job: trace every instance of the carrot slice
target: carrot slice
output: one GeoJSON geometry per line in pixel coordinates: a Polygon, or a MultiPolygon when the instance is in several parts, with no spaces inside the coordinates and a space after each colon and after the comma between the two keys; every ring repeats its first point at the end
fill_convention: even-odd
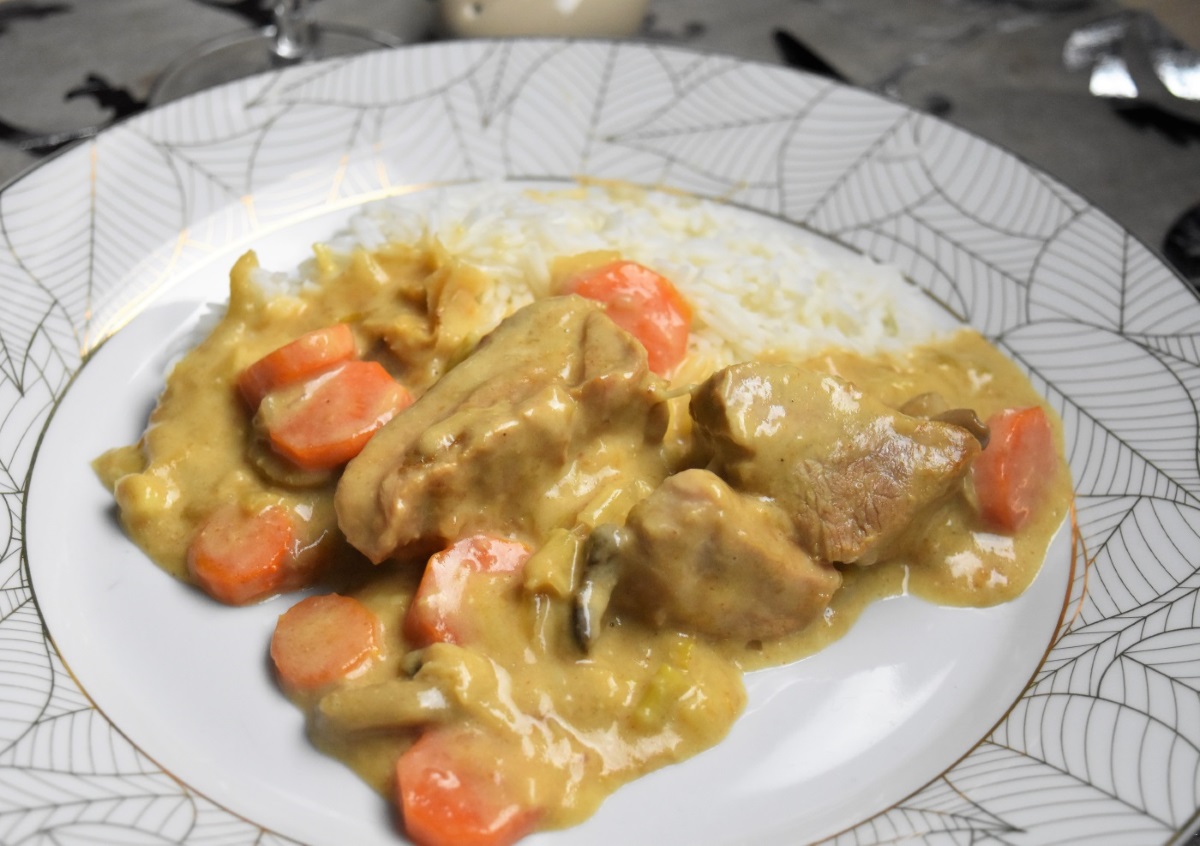
{"type": "Polygon", "coordinates": [[[279,617],[270,645],[270,653],[282,686],[297,691],[313,691],[344,678],[369,662],[378,653],[379,621],[375,614],[357,599],[337,594],[307,596],[279,617]]]}
{"type": "Polygon", "coordinates": [[[462,539],[429,558],[417,590],[405,616],[404,630],[407,641],[417,646],[425,646],[435,642],[460,643],[470,639],[472,626],[467,594],[469,581],[478,574],[498,575],[519,573],[530,555],[530,549],[522,543],[488,535],[476,535],[462,539]]]}
{"type": "Polygon", "coordinates": [[[378,362],[353,360],[344,363],[306,382],[302,390],[293,395],[272,394],[264,403],[261,414],[273,450],[304,470],[326,470],[339,466],[357,455],[376,431],[413,401],[405,387],[394,380],[378,362]]]}
{"type": "Polygon", "coordinates": [[[973,468],[974,489],[982,518],[990,526],[1009,533],[1019,530],[1035,512],[1046,494],[1057,470],[1058,459],[1051,427],[1043,409],[1036,407],[1007,409],[992,416],[988,421],[990,436],[987,448],[976,458],[973,468]]]}
{"type": "Polygon", "coordinates": [[[606,313],[615,323],[638,339],[646,349],[650,370],[661,375],[668,373],[682,361],[686,354],[691,318],[691,309],[672,283],[660,274],[635,262],[622,260],[610,263],[577,276],[568,283],[569,291],[604,304],[606,313]]]}
{"type": "Polygon", "coordinates": [[[206,593],[222,602],[233,605],[243,605],[278,592],[283,588],[288,576],[286,564],[293,553],[296,537],[295,527],[289,514],[282,507],[272,506],[256,513],[247,513],[238,506],[230,505],[217,510],[211,515],[189,545],[187,563],[189,575],[206,593]]]}
{"type": "Polygon", "coordinates": [[[271,392],[307,379],[341,362],[354,358],[356,354],[355,342],[350,327],[344,323],[331,326],[309,332],[266,355],[245,369],[238,378],[237,383],[240,392],[250,409],[257,409],[263,398],[271,392]]]}
{"type": "Polygon", "coordinates": [[[472,733],[462,730],[428,729],[398,760],[396,767],[396,799],[408,836],[420,846],[509,846],[533,831],[540,817],[539,810],[521,804],[512,797],[485,750],[473,750],[472,733]]]}

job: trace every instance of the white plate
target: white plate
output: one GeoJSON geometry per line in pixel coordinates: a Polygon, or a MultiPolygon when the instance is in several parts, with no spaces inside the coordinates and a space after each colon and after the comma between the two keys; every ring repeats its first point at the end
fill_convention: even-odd
{"type": "Polygon", "coordinates": [[[715,56],[626,44],[527,41],[436,44],[304,67],[237,84],[145,114],[54,160],[0,193],[0,464],[9,540],[0,553],[0,843],[95,842],[116,844],[389,843],[398,839],[381,800],[303,742],[299,715],[272,690],[260,652],[279,604],[226,612],[164,577],[123,540],[86,462],[105,447],[136,437],[164,366],[200,303],[221,289],[232,255],[254,245],[286,265],[361,202],[438,181],[565,179],[582,174],[682,189],[778,215],[900,266],[916,283],[994,339],[1023,366],[1064,417],[1082,541],[1092,566],[1074,568],[1065,536],[1026,597],[989,612],[936,609],[906,598],[879,604],[846,639],[810,661],[749,677],[751,705],[724,745],[620,790],[583,827],[530,838],[541,843],[793,843],[829,838],[842,842],[1162,843],[1191,825],[1200,802],[1200,611],[1195,601],[1200,533],[1197,395],[1200,391],[1200,304],[1154,256],[1081,198],[1005,153],[923,114],[820,79],[715,56]]]}

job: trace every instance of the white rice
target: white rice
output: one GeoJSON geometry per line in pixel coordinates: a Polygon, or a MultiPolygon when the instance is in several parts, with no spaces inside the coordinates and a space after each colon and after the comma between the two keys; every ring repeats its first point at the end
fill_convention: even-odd
{"type": "Polygon", "coordinates": [[[868,354],[928,341],[946,321],[932,301],[904,279],[897,269],[873,261],[781,221],[730,206],[665,193],[592,187],[546,191],[489,185],[424,192],[368,205],[354,215],[347,230],[336,235],[328,244],[335,254],[347,256],[358,246],[374,251],[393,241],[428,247],[438,242],[454,256],[483,270],[497,282],[486,305],[495,322],[535,298],[552,294],[550,268],[554,258],[607,249],[652,268],[670,279],[693,308],[691,351],[719,367],[773,350],[802,358],[835,346],[868,354]]]}

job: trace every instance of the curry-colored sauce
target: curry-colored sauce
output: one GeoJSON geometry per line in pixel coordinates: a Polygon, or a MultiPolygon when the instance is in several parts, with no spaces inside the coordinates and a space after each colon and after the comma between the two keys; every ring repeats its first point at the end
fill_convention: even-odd
{"type": "MultiPolygon", "coordinates": [[[[1059,460],[1044,505],[1021,531],[1012,535],[999,534],[983,528],[973,510],[968,477],[963,496],[943,505],[931,522],[937,529],[912,538],[901,556],[870,567],[843,566],[844,584],[834,597],[826,617],[794,635],[775,641],[733,651],[737,661],[746,669],[774,666],[812,654],[844,635],[864,609],[874,601],[907,593],[943,606],[986,607],[1009,601],[1025,591],[1039,572],[1051,540],[1062,525],[1072,497],[1071,478],[1065,460],[1059,460]]],[[[1062,444],[1061,421],[1016,364],[974,331],[961,330],[947,337],[899,354],[868,357],[834,350],[805,362],[808,367],[838,375],[897,408],[920,393],[940,393],[951,406],[973,408],[982,420],[1007,407],[1043,406],[1053,428],[1056,442],[1062,444]]]]}
{"type": "MultiPolygon", "coordinates": [[[[740,671],[713,646],[679,633],[654,631],[635,624],[614,626],[586,657],[570,636],[569,606],[546,595],[514,589],[498,592],[481,589],[470,598],[478,636],[469,647],[438,643],[419,652],[419,679],[435,678],[456,703],[456,717],[484,726],[494,738],[495,769],[520,775],[511,781],[522,804],[543,809],[542,827],[564,828],[588,818],[614,789],[648,772],[690,756],[719,742],[745,705],[740,671]]],[[[346,762],[380,793],[390,794],[396,757],[413,739],[412,727],[358,731],[345,728],[374,718],[363,714],[374,707],[354,698],[353,689],[368,690],[404,675],[403,665],[414,660],[396,626],[386,630],[384,657],[350,685],[350,693],[335,706],[314,696],[296,698],[308,710],[311,736],[318,748],[346,762]]],[[[398,568],[354,594],[385,620],[400,620],[415,587],[414,568],[398,568]]]]}
{"type": "Polygon", "coordinates": [[[377,358],[414,393],[419,393],[475,344],[483,332],[477,302],[486,282],[478,271],[454,264],[448,257],[395,246],[370,254],[358,252],[344,269],[318,247],[319,280],[296,292],[270,294],[253,281],[258,262],[252,253],[242,257],[231,271],[230,301],[225,315],[206,338],[175,365],[139,443],[106,452],[93,463],[97,474],[113,491],[125,530],[153,560],[176,577],[187,579],[187,546],[209,514],[222,504],[237,501],[252,511],[272,503],[283,506],[303,528],[299,544],[312,550],[297,566],[305,566],[309,560],[354,556],[337,535],[332,500],[337,474],[304,472],[289,465],[261,442],[236,388],[236,378],[248,365],[303,333],[339,322],[351,324],[364,357],[377,358]]]}
{"type": "MultiPolygon", "coordinates": [[[[292,696],[307,713],[311,738],[318,747],[349,765],[380,793],[391,795],[396,758],[410,745],[422,721],[465,720],[489,732],[496,769],[508,773],[521,802],[543,810],[538,827],[557,828],[581,822],[619,785],[720,742],[744,706],[743,671],[797,660],[844,634],[867,603],[905,591],[944,605],[987,606],[1013,598],[1033,580],[1069,503],[1070,481],[1062,460],[1045,508],[1013,538],[981,531],[966,495],[943,505],[929,531],[907,544],[903,555],[876,566],[844,567],[844,583],[825,616],[798,633],[772,642],[721,643],[615,616],[586,653],[573,635],[571,593],[580,578],[574,555],[542,556],[522,580],[477,581],[468,597],[478,636],[467,646],[442,643],[414,651],[404,639],[401,622],[418,584],[425,558],[401,556],[372,566],[340,537],[333,502],[337,473],[297,473],[262,443],[234,385],[238,374],[255,360],[305,332],[341,321],[352,325],[361,355],[379,361],[418,397],[465,356],[494,324],[478,304],[490,296],[487,277],[444,254],[392,247],[373,254],[359,252],[344,269],[318,249],[321,279],[295,293],[269,295],[252,282],[254,259],[246,256],[233,269],[229,310],[213,332],[175,367],[141,442],[110,451],[95,462],[97,472],[114,493],[126,531],[156,563],[186,581],[188,546],[208,515],[224,503],[283,506],[304,528],[296,557],[297,579],[331,587],[359,598],[381,620],[382,645],[373,663],[334,690],[292,696]],[[427,697],[450,700],[450,707],[429,706],[427,697]]],[[[896,408],[915,395],[937,390],[953,405],[974,408],[982,418],[1004,407],[1045,404],[1018,368],[977,334],[965,331],[900,355],[868,358],[834,351],[805,364],[845,378],[896,408]]],[[[599,485],[585,507],[556,517],[556,532],[521,539],[535,549],[568,539],[577,527],[621,520],[649,486],[640,483],[599,485]]],[[[673,419],[665,453],[669,463],[687,454],[688,425],[673,419]]]]}

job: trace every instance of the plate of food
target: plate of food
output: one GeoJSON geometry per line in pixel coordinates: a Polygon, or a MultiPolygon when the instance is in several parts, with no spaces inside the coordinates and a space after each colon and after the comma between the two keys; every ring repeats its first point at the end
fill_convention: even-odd
{"type": "Polygon", "coordinates": [[[1010,155],[923,113],[826,80],[719,56],[630,43],[533,40],[447,43],[368,54],[253,78],[146,113],[53,160],[0,192],[4,417],[0,418],[9,530],[0,650],[2,843],[655,843],[938,842],[945,837],[1050,842],[1165,843],[1189,829],[1200,806],[1200,625],[1194,607],[1200,302],[1154,255],[1080,197],[1010,155]]]}

